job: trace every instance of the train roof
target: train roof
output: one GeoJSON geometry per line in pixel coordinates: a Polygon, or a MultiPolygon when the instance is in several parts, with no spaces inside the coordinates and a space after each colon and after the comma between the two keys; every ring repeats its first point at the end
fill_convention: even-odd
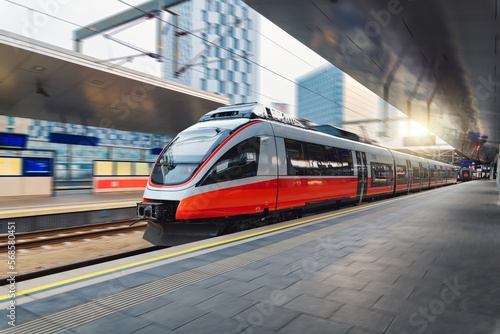
{"type": "Polygon", "coordinates": [[[209,121],[219,119],[238,118],[259,119],[263,119],[275,121],[303,128],[307,128],[304,124],[297,119],[273,108],[265,107],[261,104],[256,102],[244,103],[221,107],[204,115],[200,118],[199,122],[209,121]]]}
{"type": "Polygon", "coordinates": [[[250,103],[244,103],[221,107],[204,115],[200,118],[199,122],[212,121],[212,120],[237,118],[262,119],[273,121],[299,127],[303,129],[307,129],[324,133],[333,136],[348,139],[355,141],[360,142],[360,137],[353,133],[328,124],[317,124],[305,119],[292,117],[276,109],[264,106],[262,104],[255,102],[250,103]]]}
{"type": "Polygon", "coordinates": [[[286,125],[291,125],[305,130],[309,130],[315,133],[319,133],[359,145],[391,151],[395,155],[412,157],[425,160],[430,162],[447,165],[445,162],[437,161],[418,156],[396,151],[388,147],[366,143],[359,141],[359,137],[353,136],[346,132],[340,135],[334,131],[336,128],[328,125],[324,126],[315,124],[303,119],[298,119],[273,108],[267,107],[255,101],[250,103],[243,103],[225,106],[209,112],[204,115],[200,118],[199,122],[205,122],[217,120],[232,119],[260,119],[277,122],[286,125]]]}

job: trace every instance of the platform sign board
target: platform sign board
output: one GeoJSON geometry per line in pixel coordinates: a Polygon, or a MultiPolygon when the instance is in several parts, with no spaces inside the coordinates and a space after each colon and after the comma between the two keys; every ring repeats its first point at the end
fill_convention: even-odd
{"type": "Polygon", "coordinates": [[[22,158],[21,158],[0,157],[0,177],[11,176],[21,176],[22,174],[22,158]]]}
{"type": "Polygon", "coordinates": [[[162,151],[164,149],[160,148],[151,148],[150,150],[150,154],[153,155],[159,155],[162,151]]]}
{"type": "Polygon", "coordinates": [[[46,176],[48,177],[53,175],[52,158],[34,157],[23,157],[23,176],[46,176]]]}
{"type": "Polygon", "coordinates": [[[135,175],[140,176],[145,176],[146,174],[148,177],[151,171],[150,163],[144,163],[138,162],[136,163],[135,164],[135,175]]]}
{"type": "Polygon", "coordinates": [[[131,175],[131,162],[117,162],[117,171],[116,175],[131,175]]]}
{"type": "Polygon", "coordinates": [[[99,138],[95,137],[79,135],[68,134],[58,133],[49,133],[49,141],[52,143],[68,144],[73,145],[96,146],[99,144],[99,138]]]}
{"type": "Polygon", "coordinates": [[[94,161],[94,175],[97,176],[107,176],[114,175],[113,168],[114,161],[94,161]]]}
{"type": "Polygon", "coordinates": [[[24,134],[10,133],[0,132],[0,149],[9,150],[22,150],[26,149],[28,139],[28,135],[24,134]]]}

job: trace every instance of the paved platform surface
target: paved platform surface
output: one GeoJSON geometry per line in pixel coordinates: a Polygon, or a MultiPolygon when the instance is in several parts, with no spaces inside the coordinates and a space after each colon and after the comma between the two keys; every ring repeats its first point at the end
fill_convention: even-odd
{"type": "MultiPolygon", "coordinates": [[[[160,251],[174,253],[168,260],[157,258],[148,264],[136,265],[133,271],[110,269],[118,263],[109,263],[106,276],[102,271],[104,266],[86,268],[87,273],[100,273],[97,278],[81,278],[76,282],[54,283],[50,289],[35,290],[16,299],[16,327],[8,328],[5,294],[7,287],[1,288],[3,299],[0,327],[7,333],[298,333],[399,333],[500,333],[500,210],[496,185],[491,181],[474,181],[302,219],[304,223],[273,232],[226,243],[220,239],[209,239],[213,243],[190,250],[191,244],[160,251]]],[[[17,291],[52,282],[39,280],[19,283],[17,291]]],[[[59,275],[59,281],[76,274],[67,273],[59,275]]]]}
{"type": "Polygon", "coordinates": [[[143,191],[136,191],[132,192],[99,193],[81,194],[60,194],[56,196],[32,196],[0,198],[0,219],[4,219],[29,216],[78,212],[92,210],[101,210],[122,208],[135,207],[137,202],[142,200],[143,191]]]}

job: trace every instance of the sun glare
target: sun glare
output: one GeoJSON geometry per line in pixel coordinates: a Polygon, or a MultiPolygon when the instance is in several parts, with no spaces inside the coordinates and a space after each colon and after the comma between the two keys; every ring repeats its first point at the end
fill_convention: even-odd
{"type": "Polygon", "coordinates": [[[427,129],[416,122],[412,120],[410,124],[410,133],[406,134],[409,136],[416,136],[414,137],[421,136],[425,136],[429,135],[427,129]]]}

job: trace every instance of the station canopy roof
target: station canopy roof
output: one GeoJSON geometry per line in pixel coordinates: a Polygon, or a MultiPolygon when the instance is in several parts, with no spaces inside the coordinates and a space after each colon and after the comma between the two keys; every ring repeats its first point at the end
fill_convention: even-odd
{"type": "Polygon", "coordinates": [[[500,9],[497,1],[485,0],[471,1],[465,0],[303,0],[245,0],[246,3],[291,35],[413,119],[423,126],[427,125],[428,109],[430,113],[430,130],[472,159],[493,160],[500,143],[500,9]]]}
{"type": "Polygon", "coordinates": [[[122,67],[103,62],[97,59],[5,31],[0,31],[0,114],[2,115],[61,122],[172,136],[198,121],[202,115],[230,102],[227,98],[122,67]]]}

